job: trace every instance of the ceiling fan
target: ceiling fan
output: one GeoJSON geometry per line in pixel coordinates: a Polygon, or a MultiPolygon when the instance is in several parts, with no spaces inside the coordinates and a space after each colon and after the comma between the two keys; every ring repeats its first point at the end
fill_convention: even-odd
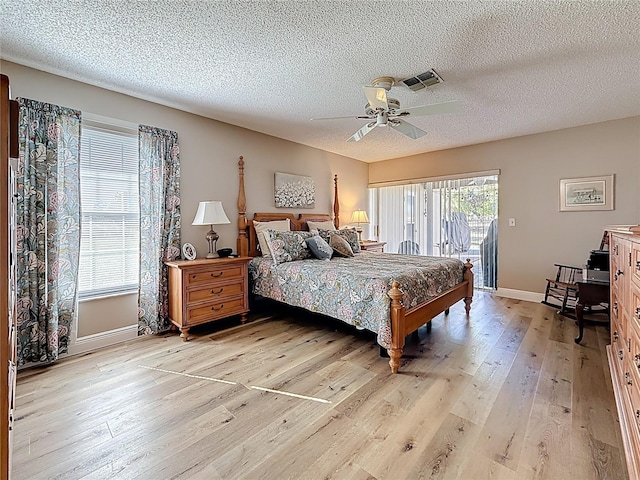
{"type": "Polygon", "coordinates": [[[390,77],[381,77],[373,80],[372,85],[363,87],[368,102],[365,106],[365,115],[337,117],[315,118],[311,120],[328,120],[349,118],[366,119],[371,120],[348,139],[348,141],[359,141],[376,127],[390,127],[414,139],[424,136],[426,132],[403,120],[404,117],[429,115],[459,112],[461,104],[457,101],[450,101],[441,103],[401,109],[399,100],[387,97],[387,93],[394,84],[394,79],[390,77]]]}

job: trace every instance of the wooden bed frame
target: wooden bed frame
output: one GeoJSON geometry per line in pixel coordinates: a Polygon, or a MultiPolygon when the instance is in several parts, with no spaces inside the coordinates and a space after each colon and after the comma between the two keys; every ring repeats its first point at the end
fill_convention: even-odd
{"type": "MultiPolygon", "coordinates": [[[[424,303],[410,309],[406,309],[401,302],[403,294],[400,283],[394,281],[388,294],[391,299],[390,312],[392,336],[391,348],[387,350],[390,358],[389,363],[392,373],[397,373],[405,342],[405,337],[416,330],[442,312],[447,312],[451,306],[460,300],[464,299],[466,315],[469,315],[473,294],[473,280],[472,265],[467,258],[465,265],[463,281],[442,294],[424,303]]],[[[259,256],[257,238],[253,223],[248,221],[246,217],[246,199],[244,187],[244,161],[242,155],[239,159],[238,230],[237,251],[240,256],[259,256]]],[[[291,213],[255,213],[252,220],[261,221],[271,221],[289,219],[291,223],[291,230],[308,230],[307,221],[320,221],[333,220],[336,227],[339,227],[338,175],[334,175],[334,196],[333,215],[316,213],[295,215],[291,213]]]]}

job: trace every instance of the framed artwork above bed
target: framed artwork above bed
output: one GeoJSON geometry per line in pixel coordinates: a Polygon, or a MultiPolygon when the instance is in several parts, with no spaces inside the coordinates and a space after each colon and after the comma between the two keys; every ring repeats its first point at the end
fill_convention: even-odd
{"type": "Polygon", "coordinates": [[[315,185],[312,177],[283,173],[275,172],[275,186],[274,193],[275,207],[282,208],[314,208],[315,204],[315,185]]]}

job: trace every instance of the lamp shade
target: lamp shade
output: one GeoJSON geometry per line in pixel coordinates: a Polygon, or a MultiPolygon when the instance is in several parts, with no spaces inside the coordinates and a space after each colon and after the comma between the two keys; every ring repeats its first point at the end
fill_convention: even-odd
{"type": "Polygon", "coordinates": [[[231,223],[224,210],[221,201],[204,201],[200,202],[194,219],[191,225],[204,225],[227,224],[231,223]]]}
{"type": "Polygon", "coordinates": [[[362,210],[357,210],[352,212],[351,221],[350,223],[365,224],[370,224],[366,211],[362,210]]]}

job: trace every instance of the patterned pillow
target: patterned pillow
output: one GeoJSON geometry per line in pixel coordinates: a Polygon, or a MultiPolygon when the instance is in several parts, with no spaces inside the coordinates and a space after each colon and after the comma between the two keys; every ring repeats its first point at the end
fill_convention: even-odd
{"type": "Polygon", "coordinates": [[[335,256],[348,257],[353,257],[354,253],[348,241],[341,236],[333,232],[330,232],[329,237],[329,244],[332,249],[333,248],[335,256]]]}
{"type": "Polygon", "coordinates": [[[284,231],[290,231],[290,222],[289,218],[284,220],[260,222],[254,220],[253,222],[262,256],[271,257],[267,240],[264,234],[265,230],[284,231]]]}
{"type": "Polygon", "coordinates": [[[330,259],[334,252],[333,248],[323,239],[320,236],[316,235],[306,240],[307,246],[311,252],[317,259],[326,260],[330,259]]]}
{"type": "Polygon", "coordinates": [[[313,236],[310,232],[300,231],[292,231],[286,232],[267,230],[265,234],[273,260],[276,264],[311,258],[312,254],[306,246],[305,241],[313,236]]]}
{"type": "Polygon", "coordinates": [[[316,231],[316,232],[322,229],[327,230],[336,230],[334,223],[330,220],[326,221],[322,221],[318,222],[312,221],[307,221],[307,223],[309,231],[316,231]]]}
{"type": "Polygon", "coordinates": [[[318,234],[328,242],[330,234],[334,234],[340,236],[346,240],[349,244],[353,253],[359,253],[361,250],[359,241],[359,237],[357,231],[349,228],[350,229],[345,229],[332,231],[328,230],[320,229],[318,234]]]}

